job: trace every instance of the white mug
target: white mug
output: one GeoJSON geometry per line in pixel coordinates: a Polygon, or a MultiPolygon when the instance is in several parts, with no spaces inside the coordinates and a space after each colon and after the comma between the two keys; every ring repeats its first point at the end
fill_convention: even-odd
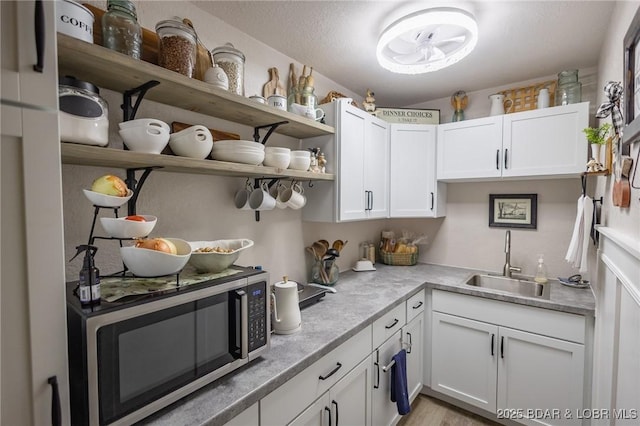
{"type": "Polygon", "coordinates": [[[253,189],[250,183],[248,181],[244,188],[236,192],[234,199],[234,203],[237,208],[243,210],[248,210],[252,208],[249,205],[249,199],[253,189]]]}
{"type": "Polygon", "coordinates": [[[323,110],[319,108],[315,109],[310,106],[305,110],[304,117],[317,121],[318,121],[324,118],[325,114],[323,110]]]}
{"type": "Polygon", "coordinates": [[[550,97],[549,92],[547,88],[544,88],[539,91],[538,95],[537,108],[540,109],[549,107],[550,97]]]}
{"type": "Polygon", "coordinates": [[[279,95],[273,94],[275,95],[270,95],[267,100],[268,104],[269,105],[275,108],[286,111],[287,109],[287,100],[285,96],[279,95]]]}
{"type": "Polygon", "coordinates": [[[273,210],[276,204],[276,200],[270,195],[268,186],[266,182],[263,182],[261,186],[254,189],[251,193],[249,197],[249,205],[251,209],[256,210],[273,210]]]}
{"type": "Polygon", "coordinates": [[[289,207],[296,210],[302,208],[306,203],[306,198],[303,194],[303,189],[301,185],[296,183],[285,189],[279,194],[279,198],[281,202],[285,204],[289,207]]]}
{"type": "Polygon", "coordinates": [[[276,199],[276,208],[280,209],[284,209],[287,208],[287,205],[281,201],[280,196],[281,198],[281,194],[286,188],[283,184],[279,183],[275,185],[273,185],[270,189],[270,195],[276,199]]]}

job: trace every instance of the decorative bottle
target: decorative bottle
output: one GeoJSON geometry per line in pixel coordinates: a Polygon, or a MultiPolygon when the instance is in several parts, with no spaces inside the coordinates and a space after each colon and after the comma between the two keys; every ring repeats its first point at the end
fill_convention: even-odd
{"type": "Polygon", "coordinates": [[[108,0],[107,7],[107,11],[102,18],[102,26],[103,46],[127,55],[137,59],[141,59],[142,45],[142,30],[137,21],[136,8],[132,1],[126,0],[108,0]]]}
{"type": "Polygon", "coordinates": [[[538,259],[538,263],[536,267],[536,273],[535,271],[534,281],[537,283],[544,284],[548,282],[546,264],[545,266],[543,256],[544,255],[540,254],[538,259]]]}

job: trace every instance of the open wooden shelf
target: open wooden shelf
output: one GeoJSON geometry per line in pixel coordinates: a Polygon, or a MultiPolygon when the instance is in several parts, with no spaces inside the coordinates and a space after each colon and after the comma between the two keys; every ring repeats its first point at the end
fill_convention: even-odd
{"type": "Polygon", "coordinates": [[[80,165],[121,168],[126,169],[157,167],[159,171],[200,174],[255,178],[269,178],[292,179],[300,181],[332,181],[336,178],[333,174],[308,172],[262,166],[258,166],[213,160],[200,160],[172,155],[152,154],[128,151],[124,150],[69,143],[61,143],[61,151],[62,163],[80,165]]]}
{"type": "Polygon", "coordinates": [[[582,176],[606,176],[610,175],[610,171],[608,170],[602,170],[604,171],[594,172],[584,172],[583,171],[582,176]]]}
{"type": "Polygon", "coordinates": [[[146,99],[253,127],[264,126],[283,121],[289,121],[275,129],[277,133],[301,139],[336,133],[334,128],[286,111],[282,111],[215,87],[205,82],[190,78],[147,62],[133,58],[98,45],[89,43],[58,33],[58,59],[59,75],[71,75],[81,80],[88,81],[100,87],[119,92],[123,92],[137,87],[151,80],[160,81],[159,85],[149,90],[145,95],[146,99]]]}

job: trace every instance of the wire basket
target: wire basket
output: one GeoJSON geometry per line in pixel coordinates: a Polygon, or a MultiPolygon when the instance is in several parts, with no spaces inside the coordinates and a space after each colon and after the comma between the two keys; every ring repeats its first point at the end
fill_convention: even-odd
{"type": "Polygon", "coordinates": [[[544,82],[536,83],[530,86],[518,88],[509,89],[499,92],[499,93],[504,95],[505,99],[510,98],[513,102],[513,107],[509,109],[509,113],[513,113],[518,112],[536,109],[537,107],[537,100],[539,91],[544,88],[547,88],[549,92],[549,105],[553,107],[555,98],[555,91],[557,82],[554,80],[550,80],[544,82]]]}
{"type": "Polygon", "coordinates": [[[402,266],[407,266],[416,265],[418,258],[418,253],[417,249],[415,253],[391,253],[379,251],[379,260],[383,263],[387,265],[402,266]]]}

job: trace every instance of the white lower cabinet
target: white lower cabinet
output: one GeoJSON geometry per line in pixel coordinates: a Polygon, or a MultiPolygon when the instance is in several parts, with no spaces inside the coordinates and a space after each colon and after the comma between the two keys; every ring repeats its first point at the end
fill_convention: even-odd
{"type": "Polygon", "coordinates": [[[289,424],[293,426],[361,425],[366,426],[371,425],[371,362],[369,356],[358,365],[289,424]]]}
{"type": "Polygon", "coordinates": [[[392,425],[396,423],[400,418],[397,409],[396,403],[391,401],[390,397],[391,387],[391,370],[389,366],[393,356],[402,349],[402,334],[400,330],[374,351],[372,358],[373,364],[372,409],[372,416],[373,424],[377,426],[392,425]]]}
{"type": "Polygon", "coordinates": [[[585,361],[585,322],[582,316],[528,307],[434,290],[433,295],[431,366],[431,389],[485,410],[526,424],[537,425],[541,424],[556,425],[579,424],[581,420],[577,418],[588,393],[584,386],[586,374],[585,361]]]}

